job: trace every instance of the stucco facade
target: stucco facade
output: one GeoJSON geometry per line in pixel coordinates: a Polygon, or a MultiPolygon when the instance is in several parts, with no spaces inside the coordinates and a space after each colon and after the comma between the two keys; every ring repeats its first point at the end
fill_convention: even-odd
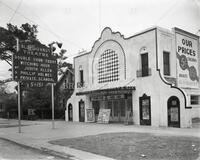
{"type": "Polygon", "coordinates": [[[69,104],[72,108],[72,112],[73,121],[82,121],[87,122],[86,110],[90,108],[98,109],[101,108],[111,108],[111,113],[110,120],[116,122],[123,122],[125,118],[127,110],[131,110],[132,114],[131,117],[133,124],[138,125],[164,126],[187,127],[191,127],[191,118],[195,116],[199,116],[199,104],[191,107],[190,98],[191,94],[200,95],[199,79],[197,78],[195,81],[198,87],[187,88],[179,87],[177,75],[179,75],[177,69],[177,43],[176,36],[177,32],[181,32],[187,36],[191,37],[198,41],[198,60],[197,77],[200,73],[199,60],[199,42],[198,37],[194,35],[176,28],[169,30],[157,27],[153,27],[126,39],[120,32],[114,32],[109,28],[104,29],[100,37],[94,44],[90,52],[80,55],[74,58],[75,74],[75,89],[73,94],[67,103],[66,112],[66,121],[69,121],[68,108],[69,104]],[[167,52],[169,61],[167,67],[170,72],[165,75],[163,52],[167,52]]]}

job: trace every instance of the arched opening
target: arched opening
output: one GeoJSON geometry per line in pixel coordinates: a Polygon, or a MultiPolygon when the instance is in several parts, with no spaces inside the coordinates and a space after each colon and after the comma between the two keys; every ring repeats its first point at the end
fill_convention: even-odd
{"type": "Polygon", "coordinates": [[[85,120],[85,102],[81,99],[79,102],[79,122],[84,122],[85,120]]]}
{"type": "Polygon", "coordinates": [[[73,121],[73,107],[71,103],[68,105],[68,121],[73,121]]]}
{"type": "Polygon", "coordinates": [[[167,103],[168,107],[168,126],[171,127],[180,127],[180,103],[179,99],[175,96],[173,96],[169,98],[167,103]]]}
{"type": "Polygon", "coordinates": [[[111,82],[121,80],[125,80],[126,78],[126,60],[125,53],[120,43],[114,40],[106,40],[97,48],[93,58],[92,65],[92,83],[98,84],[111,82]]]}

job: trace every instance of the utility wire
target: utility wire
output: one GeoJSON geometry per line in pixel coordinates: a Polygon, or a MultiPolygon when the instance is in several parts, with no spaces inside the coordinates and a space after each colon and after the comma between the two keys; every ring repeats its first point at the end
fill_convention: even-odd
{"type": "MultiPolygon", "coordinates": [[[[71,41],[64,38],[60,36],[54,32],[53,31],[48,24],[35,13],[30,7],[24,3],[27,7],[29,7],[30,11],[31,9],[31,13],[33,13],[36,18],[41,22],[42,22],[44,26],[45,26],[47,30],[45,31],[47,31],[53,35],[57,38],[60,40],[58,41],[64,41],[62,40],[66,41],[66,42],[71,44],[75,46],[80,49],[81,47],[82,49],[82,47],[71,41]]],[[[41,25],[40,26],[41,28],[41,25]]]]}
{"type": "MultiPolygon", "coordinates": [[[[25,19],[35,24],[38,24],[36,22],[28,18],[19,12],[17,10],[16,13],[17,14],[21,16],[25,19]]],[[[5,3],[1,1],[0,2],[2,4],[11,10],[15,11],[15,9],[14,9],[5,3]]]]}
{"type": "Polygon", "coordinates": [[[20,0],[20,1],[14,12],[12,16],[9,20],[9,24],[10,23],[16,14],[16,13],[21,5],[23,0],[20,0]]]}
{"type": "MultiPolygon", "coordinates": [[[[71,41],[61,37],[60,36],[49,29],[46,28],[40,25],[37,26],[39,26],[43,29],[47,31],[53,35],[60,40],[66,41],[68,43],[74,46],[77,46],[75,47],[79,49],[83,48],[81,47],[75,43],[71,41]]],[[[5,3],[1,1],[0,2],[2,4],[11,10],[15,11],[15,14],[17,14],[21,16],[25,19],[29,21],[34,24],[38,24],[36,22],[20,13],[20,12],[14,9],[5,3]]]]}
{"type": "Polygon", "coordinates": [[[170,13],[172,13],[170,11],[175,8],[175,7],[178,3],[180,1],[176,0],[169,8],[169,9],[166,10],[160,17],[161,18],[157,18],[159,19],[155,22],[156,26],[160,21],[164,19],[164,17],[165,17],[170,13]]]}
{"type": "Polygon", "coordinates": [[[98,12],[99,16],[99,18],[98,16],[99,20],[99,32],[101,32],[101,0],[99,0],[98,5],[99,14],[98,12]]]}

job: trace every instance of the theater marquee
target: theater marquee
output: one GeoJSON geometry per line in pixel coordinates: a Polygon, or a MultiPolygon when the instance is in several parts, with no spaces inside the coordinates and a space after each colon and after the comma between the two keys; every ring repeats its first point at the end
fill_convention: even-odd
{"type": "Polygon", "coordinates": [[[176,29],[176,44],[177,64],[177,69],[178,87],[187,88],[198,88],[199,77],[198,68],[198,40],[197,36],[193,35],[188,33],[182,32],[178,29],[176,29]]]}

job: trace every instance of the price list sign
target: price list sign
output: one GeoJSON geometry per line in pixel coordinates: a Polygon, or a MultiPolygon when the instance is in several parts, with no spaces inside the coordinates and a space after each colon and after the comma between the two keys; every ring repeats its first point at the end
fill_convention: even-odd
{"type": "Polygon", "coordinates": [[[15,81],[19,81],[24,83],[26,87],[42,87],[47,83],[56,83],[57,81],[57,61],[55,56],[51,54],[51,49],[45,46],[38,46],[33,44],[29,44],[23,43],[19,45],[19,51],[13,55],[13,78],[15,81]]]}

